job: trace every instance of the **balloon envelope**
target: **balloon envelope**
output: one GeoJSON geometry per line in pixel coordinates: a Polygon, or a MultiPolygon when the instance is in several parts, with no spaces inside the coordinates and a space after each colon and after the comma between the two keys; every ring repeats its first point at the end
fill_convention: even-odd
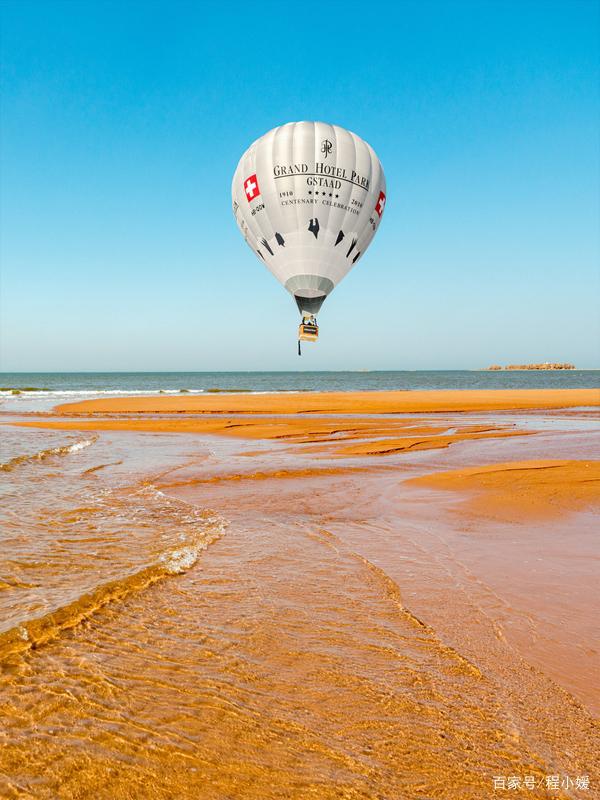
{"type": "Polygon", "coordinates": [[[325,299],[365,252],[378,228],[386,202],[386,187],[383,169],[373,149],[357,135],[341,127],[320,122],[296,122],[275,128],[254,142],[243,155],[235,172],[232,185],[233,212],[244,238],[270,271],[295,298],[302,314],[316,314],[325,299]]]}

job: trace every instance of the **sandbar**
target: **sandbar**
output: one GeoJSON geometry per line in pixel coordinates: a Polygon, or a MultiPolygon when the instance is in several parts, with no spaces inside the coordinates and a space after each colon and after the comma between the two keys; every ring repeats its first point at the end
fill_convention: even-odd
{"type": "Polygon", "coordinates": [[[322,392],[227,395],[170,395],[106,398],[59,405],[55,411],[60,414],[74,414],[207,413],[268,413],[272,414],[323,413],[379,414],[402,413],[466,412],[587,407],[600,407],[600,389],[528,389],[524,390],[451,390],[397,391],[322,392]]]}

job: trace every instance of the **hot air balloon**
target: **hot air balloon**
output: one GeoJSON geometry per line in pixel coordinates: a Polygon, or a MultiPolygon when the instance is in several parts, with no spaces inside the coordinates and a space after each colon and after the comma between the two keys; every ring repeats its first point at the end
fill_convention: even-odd
{"type": "Polygon", "coordinates": [[[373,149],[357,135],[341,127],[320,122],[302,121],[276,127],[254,142],[240,159],[232,181],[233,213],[244,238],[256,255],[294,298],[301,315],[298,337],[298,351],[300,355],[300,341],[315,341],[318,337],[317,315],[325,299],[363,255],[379,226],[386,202],[386,187],[383,169],[373,149]]]}

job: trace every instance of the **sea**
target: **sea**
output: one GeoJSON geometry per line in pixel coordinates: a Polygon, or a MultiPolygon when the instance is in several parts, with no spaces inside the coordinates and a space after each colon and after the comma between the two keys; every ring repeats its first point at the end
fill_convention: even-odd
{"type": "Polygon", "coordinates": [[[579,389],[600,387],[600,370],[514,370],[498,371],[476,370],[419,370],[415,371],[282,371],[260,372],[249,371],[219,372],[0,372],[0,399],[12,401],[3,403],[3,410],[26,411],[48,409],[55,403],[101,396],[230,392],[262,392],[436,390],[532,389],[579,389]]]}

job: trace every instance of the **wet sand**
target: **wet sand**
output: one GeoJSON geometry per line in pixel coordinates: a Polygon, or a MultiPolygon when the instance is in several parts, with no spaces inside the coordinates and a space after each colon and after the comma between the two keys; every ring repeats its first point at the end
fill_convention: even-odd
{"type": "MultiPolygon", "coordinates": [[[[590,393],[514,393],[512,408],[506,398],[471,397],[504,393],[399,393],[384,398],[325,396],[290,396],[129,398],[60,407],[58,415],[27,419],[22,435],[98,435],[80,468],[86,487],[111,479],[111,469],[133,482],[134,495],[119,489],[115,520],[135,506],[135,520],[148,511],[141,500],[150,489],[159,499],[148,524],[178,525],[177,508],[210,509],[229,520],[223,536],[205,539],[199,560],[176,575],[164,570],[146,587],[130,586],[98,607],[80,608],[76,623],[6,659],[3,692],[6,726],[0,764],[8,797],[370,798],[597,797],[600,784],[598,671],[597,546],[591,521],[600,507],[599,432],[589,414],[573,407],[598,405],[590,393]],[[431,397],[420,410],[408,399],[409,415],[385,416],[414,394],[463,394],[461,412],[446,408],[458,398],[431,397]],[[546,775],[590,776],[590,791],[545,789],[546,775]],[[537,788],[494,792],[493,776],[533,777],[537,788]],[[143,466],[127,466],[126,456],[146,447],[143,466]],[[165,465],[158,449],[168,443],[171,462],[165,465]]],[[[31,465],[58,470],[52,456],[31,465]]],[[[35,640],[35,625],[23,624],[35,640]]]]}
{"type": "Polygon", "coordinates": [[[524,523],[532,519],[553,519],[569,512],[591,508],[597,504],[600,484],[600,461],[581,461],[539,460],[528,462],[511,462],[431,474],[411,480],[412,484],[450,490],[470,495],[465,502],[464,513],[490,518],[524,523]]]}
{"type": "Polygon", "coordinates": [[[151,433],[174,433],[215,434],[244,439],[262,439],[299,444],[311,444],[310,453],[335,452],[343,456],[358,455],[386,455],[409,450],[446,448],[453,443],[473,439],[495,438],[531,435],[530,431],[512,429],[499,423],[481,425],[464,423],[428,424],[409,418],[386,418],[384,422],[371,418],[335,418],[271,416],[262,414],[230,416],[208,414],[199,418],[191,414],[191,419],[169,416],[139,419],[131,413],[127,418],[103,418],[95,417],[73,420],[59,413],[56,418],[37,422],[26,421],[17,423],[23,427],[44,427],[57,430],[132,431],[151,433]]]}
{"type": "Polygon", "coordinates": [[[522,390],[466,390],[327,392],[260,394],[165,396],[110,398],[63,404],[56,409],[60,413],[167,413],[188,412],[286,414],[306,412],[368,414],[378,413],[451,412],[568,408],[578,406],[600,406],[600,390],[590,389],[548,390],[544,389],[522,390]]]}

